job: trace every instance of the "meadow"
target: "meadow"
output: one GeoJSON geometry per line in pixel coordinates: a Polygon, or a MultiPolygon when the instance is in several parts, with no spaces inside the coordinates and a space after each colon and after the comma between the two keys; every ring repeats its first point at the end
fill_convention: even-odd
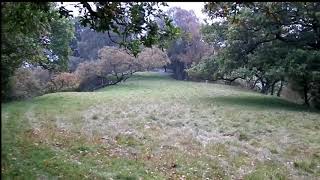
{"type": "Polygon", "coordinates": [[[220,179],[320,179],[320,112],[273,96],[268,96],[227,85],[173,80],[169,75],[152,72],[142,72],[119,84],[92,92],[64,92],[48,94],[28,100],[3,103],[1,108],[2,130],[2,151],[1,156],[2,178],[7,179],[17,178],[22,179],[50,179],[54,178],[73,179],[220,179]]]}

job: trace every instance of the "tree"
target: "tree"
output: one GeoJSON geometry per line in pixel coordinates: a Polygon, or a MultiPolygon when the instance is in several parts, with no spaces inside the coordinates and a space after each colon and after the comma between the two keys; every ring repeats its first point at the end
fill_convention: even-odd
{"type": "MultiPolygon", "coordinates": [[[[107,32],[109,35],[112,31],[122,38],[120,41],[113,41],[129,51],[127,52],[136,57],[141,50],[141,45],[148,47],[150,47],[155,44],[163,45],[167,39],[171,39],[176,36],[178,30],[171,25],[171,21],[161,9],[161,6],[167,6],[167,3],[147,2],[96,2],[92,3],[82,2],[74,7],[78,7],[83,14],[80,18],[81,24],[97,31],[98,32],[107,32]],[[156,22],[156,18],[164,19],[165,24],[165,28],[160,28],[156,22]]],[[[62,6],[59,11],[68,16],[69,12],[62,6]]],[[[108,36],[112,39],[110,35],[108,36]]]]}
{"type": "Polygon", "coordinates": [[[117,80],[114,82],[111,81],[110,83],[116,83],[120,82],[126,79],[132,75],[132,74],[138,70],[139,65],[136,58],[126,53],[127,52],[123,49],[114,47],[105,47],[99,50],[99,59],[98,63],[99,63],[98,67],[99,67],[98,71],[100,77],[106,77],[107,80],[108,75],[114,76],[117,80]]]}
{"type": "Polygon", "coordinates": [[[94,61],[87,61],[80,63],[75,73],[80,79],[80,91],[89,91],[108,86],[117,84],[126,80],[132,76],[135,72],[140,71],[147,70],[152,68],[161,67],[168,62],[168,58],[165,52],[164,52],[158,48],[144,48],[137,58],[128,54],[125,49],[116,47],[106,46],[99,50],[98,59],[94,61]]]}
{"type": "MultiPolygon", "coordinates": [[[[224,17],[232,24],[242,28],[253,33],[256,32],[263,34],[266,39],[274,40],[276,39],[280,41],[297,45],[306,49],[319,50],[320,47],[319,42],[320,38],[319,25],[319,20],[320,16],[319,11],[320,7],[320,3],[316,2],[271,2],[265,3],[261,2],[251,3],[206,3],[205,10],[211,17],[224,17]]],[[[259,44],[264,43],[261,40],[259,44]]]]}
{"type": "Polygon", "coordinates": [[[85,27],[80,24],[80,17],[76,17],[72,19],[72,20],[74,24],[75,35],[76,37],[72,43],[72,48],[74,52],[73,56],[83,58],[89,60],[94,60],[98,58],[98,50],[99,50],[105,46],[115,46],[119,45],[113,42],[116,41],[121,41],[120,36],[113,32],[109,32],[109,34],[105,32],[98,32],[88,27],[85,27]]]}
{"type": "Polygon", "coordinates": [[[1,82],[2,90],[1,94],[3,99],[8,97],[10,89],[10,77],[14,74],[15,70],[25,63],[33,64],[47,61],[43,51],[45,44],[45,39],[40,39],[48,33],[49,26],[49,22],[54,13],[51,9],[53,4],[47,3],[28,3],[10,2],[6,2],[1,4],[2,15],[1,24],[2,22],[1,44],[1,82]]]}
{"type": "Polygon", "coordinates": [[[49,46],[48,44],[47,49],[51,50],[53,55],[57,56],[57,60],[52,60],[51,64],[53,63],[57,65],[53,69],[60,71],[65,71],[67,70],[69,57],[71,53],[70,43],[74,37],[74,29],[73,25],[70,20],[70,19],[62,17],[62,18],[57,17],[58,15],[57,13],[56,16],[50,23],[50,33],[48,37],[50,41],[49,46]]]}
{"type": "MultiPolygon", "coordinates": [[[[46,2],[42,3],[31,3],[8,2],[1,3],[2,7],[2,38],[2,65],[1,69],[2,73],[2,97],[6,96],[10,89],[9,78],[17,68],[25,64],[29,65],[39,65],[51,70],[64,70],[66,66],[66,60],[69,52],[68,48],[65,48],[66,42],[71,37],[68,21],[59,19],[64,16],[68,17],[70,12],[63,5],[58,9],[55,8],[55,4],[46,2]]],[[[130,53],[136,56],[140,51],[141,45],[150,47],[155,44],[164,44],[167,39],[170,39],[176,35],[178,31],[171,24],[170,20],[160,8],[161,5],[165,5],[165,3],[125,2],[127,3],[113,2],[96,2],[92,4],[85,2],[81,2],[77,6],[83,13],[80,18],[81,24],[99,32],[113,32],[119,35],[121,38],[119,42],[115,42],[124,47],[130,53]],[[165,28],[159,29],[157,23],[155,23],[155,17],[165,20],[165,28]]]]}
{"type": "Polygon", "coordinates": [[[149,70],[153,68],[158,68],[162,67],[166,65],[170,62],[166,52],[164,52],[158,48],[144,48],[140,54],[139,53],[138,60],[139,66],[139,70],[149,70]]]}
{"type": "Polygon", "coordinates": [[[314,103],[319,107],[319,101],[320,93],[319,95],[320,83],[320,51],[305,50],[299,49],[295,49],[290,51],[289,55],[286,57],[289,62],[289,82],[291,82],[294,90],[298,91],[302,96],[304,100],[305,104],[310,105],[310,101],[314,103]]]}
{"type": "MultiPolygon", "coordinates": [[[[301,87],[304,87],[305,94],[311,94],[314,88],[318,89],[319,86],[314,83],[317,78],[319,70],[319,59],[315,58],[319,50],[320,34],[320,3],[286,2],[270,2],[266,3],[262,2],[254,3],[234,3],[227,2],[223,3],[206,3],[205,10],[212,18],[219,17],[223,17],[223,22],[208,25],[204,31],[206,39],[216,44],[220,44],[220,52],[210,60],[215,62],[219,71],[215,72],[221,80],[226,77],[237,78],[242,78],[254,81],[254,85],[261,85],[261,93],[269,93],[274,94],[275,85],[280,82],[279,90],[281,90],[282,82],[287,80],[293,81],[301,87]],[[239,70],[245,70],[243,76],[239,76],[239,70]],[[294,56],[298,53],[303,54],[303,56],[294,56]],[[305,80],[300,81],[301,78],[305,80]]],[[[305,103],[308,104],[308,96],[304,95],[305,103]]]]}
{"type": "Polygon", "coordinates": [[[170,59],[171,63],[170,65],[173,70],[175,78],[181,80],[186,79],[187,75],[185,69],[190,67],[192,63],[197,63],[206,55],[212,51],[207,44],[202,41],[200,31],[200,24],[198,19],[193,11],[189,11],[179,8],[175,7],[168,10],[168,14],[173,20],[174,25],[180,28],[182,32],[180,37],[176,40],[172,41],[168,49],[168,55],[170,59]]]}
{"type": "MultiPolygon", "coordinates": [[[[98,58],[98,51],[105,46],[114,46],[118,45],[116,44],[109,38],[108,34],[94,31],[88,28],[83,28],[81,34],[80,32],[81,41],[78,41],[78,47],[79,57],[89,60],[94,60],[98,58]]],[[[120,38],[114,35],[113,38],[113,40],[118,39],[120,38]]]]}
{"type": "Polygon", "coordinates": [[[76,37],[72,40],[71,47],[73,52],[71,57],[69,59],[69,66],[68,66],[70,71],[74,71],[81,62],[92,60],[96,60],[98,57],[98,51],[105,46],[117,46],[119,45],[113,42],[114,41],[119,41],[121,40],[119,36],[115,33],[113,32],[109,32],[110,36],[106,33],[101,32],[97,32],[87,27],[82,26],[79,21],[78,17],[75,18],[71,20],[74,22],[75,35],[76,37]],[[110,37],[112,37],[112,41],[111,39],[110,37]]]}
{"type": "Polygon", "coordinates": [[[84,91],[89,90],[93,90],[107,86],[118,84],[120,82],[124,81],[128,78],[135,72],[138,70],[139,66],[137,59],[127,53],[124,49],[115,47],[106,46],[98,51],[98,59],[94,61],[84,62],[85,63],[80,63],[78,68],[77,68],[76,72],[81,80],[80,85],[80,90],[84,91]]]}

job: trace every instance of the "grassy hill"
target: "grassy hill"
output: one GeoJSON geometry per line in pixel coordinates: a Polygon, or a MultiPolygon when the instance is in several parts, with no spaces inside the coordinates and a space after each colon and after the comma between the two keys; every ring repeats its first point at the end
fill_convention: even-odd
{"type": "Polygon", "coordinates": [[[275,97],[267,96],[224,85],[177,81],[166,75],[155,73],[139,73],[124,83],[94,92],[72,92],[48,94],[31,100],[2,104],[1,114],[2,122],[2,151],[1,155],[2,177],[10,179],[16,176],[26,179],[47,178],[77,179],[81,178],[98,179],[207,179],[317,179],[320,175],[320,113],[275,97]]]}

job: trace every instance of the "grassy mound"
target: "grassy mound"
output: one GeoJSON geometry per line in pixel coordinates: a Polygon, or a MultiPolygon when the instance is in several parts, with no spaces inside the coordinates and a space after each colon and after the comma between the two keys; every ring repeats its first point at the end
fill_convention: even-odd
{"type": "Polygon", "coordinates": [[[171,79],[169,75],[154,73],[139,73],[124,83],[93,92],[70,92],[49,94],[29,100],[2,104],[1,116],[2,120],[2,178],[7,179],[18,177],[27,179],[50,178],[77,179],[82,178],[117,179],[220,179],[315,179],[320,176],[320,113],[275,97],[266,96],[225,85],[178,81],[171,79]]]}

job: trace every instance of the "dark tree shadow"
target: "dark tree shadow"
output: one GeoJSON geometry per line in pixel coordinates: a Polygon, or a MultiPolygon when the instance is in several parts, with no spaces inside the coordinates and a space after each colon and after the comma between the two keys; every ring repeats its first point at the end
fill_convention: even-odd
{"type": "Polygon", "coordinates": [[[319,113],[320,111],[313,108],[309,108],[309,107],[291,102],[288,101],[280,98],[267,96],[219,96],[221,97],[207,98],[207,101],[233,106],[233,105],[238,106],[245,106],[251,108],[261,109],[265,110],[272,109],[284,110],[297,111],[318,112],[319,113]]]}
{"type": "Polygon", "coordinates": [[[155,73],[148,75],[142,74],[144,75],[138,74],[134,74],[130,79],[129,77],[128,81],[139,80],[173,80],[170,75],[172,74],[169,73],[155,73]]]}

